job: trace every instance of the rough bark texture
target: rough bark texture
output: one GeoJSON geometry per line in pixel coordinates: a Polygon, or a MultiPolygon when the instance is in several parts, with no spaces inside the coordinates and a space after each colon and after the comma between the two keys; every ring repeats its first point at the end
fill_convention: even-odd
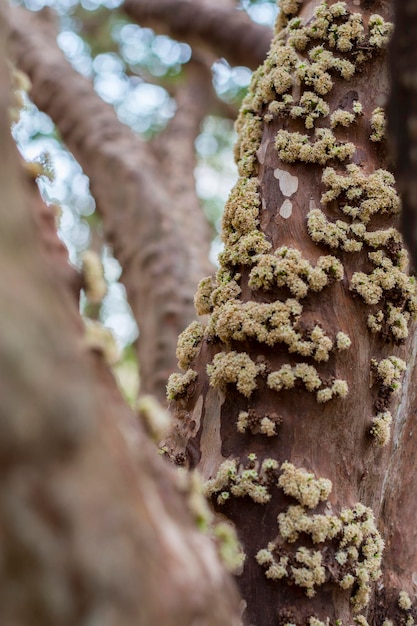
{"type": "Polygon", "coordinates": [[[67,626],[98,623],[102,626],[118,626],[160,624],[176,626],[202,624],[217,626],[236,623],[237,593],[220,566],[210,541],[197,531],[169,468],[162,463],[120,396],[112,378],[99,356],[88,358],[78,324],[74,324],[76,305],[56,267],[58,246],[40,217],[46,210],[36,203],[19,166],[17,154],[7,123],[8,79],[5,58],[5,20],[0,21],[0,137],[3,159],[0,175],[1,198],[0,205],[0,298],[2,303],[0,318],[0,461],[2,469],[0,500],[1,533],[0,600],[0,624],[67,626]],[[36,240],[32,215],[42,232],[42,252],[36,240]]]}
{"type": "MultiPolygon", "coordinates": [[[[269,58],[256,74],[238,122],[239,140],[236,151],[240,179],[226,206],[223,230],[225,249],[216,279],[203,281],[197,295],[198,313],[211,315],[206,329],[194,322],[179,340],[179,358],[186,375],[172,377],[168,392],[176,401],[176,429],[166,447],[177,463],[198,466],[207,480],[206,490],[216,509],[236,523],[246,556],[238,581],[247,604],[245,622],[258,626],[358,624],[413,626],[417,618],[416,458],[415,454],[417,339],[409,318],[417,311],[415,285],[408,277],[406,256],[395,224],[399,203],[386,167],[383,107],[387,88],[384,54],[392,11],[389,0],[351,0],[345,3],[283,0],[280,27],[294,17],[287,32],[275,38],[269,58]]],[[[196,533],[168,471],[153,454],[98,355],[86,358],[71,295],[58,289],[66,277],[47,214],[29,192],[28,201],[43,242],[42,251],[34,242],[3,117],[0,134],[5,157],[0,177],[3,194],[0,210],[0,326],[0,457],[4,470],[0,504],[4,545],[1,575],[0,623],[133,625],[233,625],[235,597],[208,544],[196,533]]],[[[163,389],[162,374],[171,362],[163,357],[191,300],[190,280],[184,288],[181,280],[199,275],[198,246],[194,241],[188,253],[181,242],[201,232],[190,191],[193,156],[192,144],[209,92],[205,66],[194,60],[189,68],[187,85],[177,94],[178,115],[148,153],[61,58],[48,34],[23,13],[15,13],[13,43],[19,64],[32,77],[34,101],[55,118],[62,134],[91,177],[107,233],[124,268],[129,297],[136,314],[148,324],[141,351],[147,389],[163,389]],[[161,278],[172,269],[172,284],[161,278]],[[161,344],[154,350],[156,332],[161,344]]],[[[408,160],[398,162],[410,197],[412,145],[400,131],[408,160]]],[[[398,72],[402,86],[413,89],[412,44],[402,39],[412,69],[398,72]]],[[[164,4],[156,1],[147,9],[161,12],[164,4]]],[[[411,108],[405,108],[405,120],[413,127],[411,108]]],[[[402,3],[411,20],[414,16],[410,2],[402,3]]],[[[0,106],[4,112],[6,89],[1,89],[0,106]]],[[[4,85],[4,65],[0,63],[0,85],[4,85]]],[[[173,19],[165,4],[164,21],[173,19]]],[[[212,31],[205,35],[212,49],[212,31]]],[[[207,14],[209,4],[197,3],[207,14]]]]}
{"type": "Polygon", "coordinates": [[[393,437],[393,450],[385,476],[381,514],[381,528],[386,544],[384,557],[383,578],[378,588],[371,614],[373,623],[378,623],[388,616],[395,623],[406,623],[416,619],[416,610],[415,601],[417,586],[417,547],[416,500],[417,494],[415,478],[416,474],[417,398],[415,384],[417,373],[417,333],[415,332],[409,349],[408,360],[410,365],[404,380],[401,402],[398,411],[393,437]],[[399,606],[398,600],[400,591],[405,591],[412,600],[411,610],[406,612],[399,606]]]}
{"type": "Polygon", "coordinates": [[[390,137],[395,153],[397,178],[403,201],[402,224],[402,229],[413,259],[414,267],[417,267],[417,184],[415,174],[417,159],[416,145],[417,129],[417,48],[415,44],[415,34],[417,30],[417,4],[412,0],[395,0],[395,20],[396,26],[390,49],[391,91],[389,106],[390,137]]]}
{"type": "Polygon", "coordinates": [[[134,20],[142,26],[147,26],[181,41],[185,41],[193,47],[207,49],[218,57],[225,57],[231,65],[243,65],[255,69],[262,63],[269,48],[272,32],[269,28],[253,23],[244,12],[207,3],[196,2],[192,0],[154,0],[150,3],[146,0],[126,0],[123,6],[124,11],[134,20]]]}
{"type": "MultiPolygon", "coordinates": [[[[119,122],[111,106],[104,103],[94,91],[90,82],[72,69],[57,46],[52,26],[41,18],[14,8],[10,14],[12,51],[19,66],[32,80],[31,96],[39,108],[49,114],[56,124],[65,142],[90,178],[92,192],[103,220],[106,238],[123,268],[123,279],[132,310],[141,330],[138,346],[138,354],[141,372],[141,392],[154,394],[164,403],[166,378],[176,366],[175,347],[177,336],[194,317],[192,299],[197,281],[211,269],[208,261],[209,239],[207,226],[195,195],[192,177],[194,158],[188,161],[190,175],[187,181],[189,203],[185,210],[181,196],[177,202],[167,183],[176,167],[175,160],[166,161],[164,169],[149,144],[142,142],[126,127],[119,122]],[[195,245],[183,246],[184,235],[195,245]]],[[[204,113],[203,107],[196,115],[191,111],[188,123],[191,128],[185,139],[176,137],[177,157],[189,158],[189,141],[204,113]],[[181,157],[184,150],[188,157],[181,157]]],[[[203,95],[208,91],[202,86],[203,78],[198,76],[190,83],[189,90],[198,85],[203,95]]]]}
{"type": "Polygon", "coordinates": [[[281,25],[298,15],[285,34],[277,35],[265,64],[256,72],[238,121],[239,139],[235,154],[241,177],[226,206],[223,227],[224,252],[216,279],[201,284],[197,296],[197,310],[211,315],[207,328],[193,327],[181,337],[185,378],[172,377],[168,388],[175,399],[176,429],[169,443],[172,458],[199,468],[207,480],[206,490],[216,508],[235,522],[247,557],[238,583],[247,602],[246,621],[257,626],[325,622],[351,624],[354,614],[380,625],[385,618],[410,624],[415,616],[415,499],[403,500],[408,483],[402,478],[416,471],[409,428],[416,421],[408,382],[415,365],[415,350],[408,351],[410,316],[416,312],[415,283],[407,277],[407,256],[395,227],[400,203],[387,168],[383,110],[388,87],[385,53],[392,16],[390,1],[336,3],[315,1],[283,2],[281,25]],[[403,402],[398,401],[404,367],[408,361],[403,402]],[[316,272],[327,264],[327,277],[315,283],[316,272]],[[382,537],[387,541],[386,557],[381,563],[382,537]],[[407,551],[404,569],[396,558],[407,551]],[[413,595],[409,604],[400,591],[413,595]],[[392,417],[394,438],[389,436],[392,417]]]}

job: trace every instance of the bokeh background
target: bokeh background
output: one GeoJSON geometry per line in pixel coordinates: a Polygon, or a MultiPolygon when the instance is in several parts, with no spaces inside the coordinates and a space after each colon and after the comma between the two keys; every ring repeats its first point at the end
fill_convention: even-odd
{"type": "MultiPolygon", "coordinates": [[[[49,6],[57,13],[60,27],[58,44],[77,71],[93,80],[95,89],[102,99],[113,105],[120,120],[145,139],[151,139],[164,128],[175,112],[175,100],[171,95],[191,54],[188,44],[176,41],[130,22],[118,9],[122,0],[48,0],[27,0],[22,4],[34,12],[49,6]]],[[[103,242],[100,219],[95,210],[95,202],[89,191],[89,180],[71,154],[65,147],[51,119],[26,98],[26,105],[13,129],[13,134],[24,159],[46,162],[50,177],[43,176],[38,180],[45,201],[57,205],[59,213],[59,236],[66,244],[71,262],[80,267],[82,252],[90,247],[100,254],[104,268],[108,291],[97,314],[99,321],[113,332],[121,353],[121,358],[115,370],[128,396],[133,400],[137,390],[137,366],[132,345],[140,332],[130,311],[123,285],[119,282],[121,267],[112,254],[111,248],[103,242]]],[[[233,112],[237,110],[250,82],[251,70],[245,67],[232,67],[223,59],[217,59],[212,66],[213,85],[220,100],[229,105],[230,115],[226,118],[213,115],[207,117],[195,142],[197,165],[195,171],[196,189],[204,211],[212,227],[211,259],[214,264],[221,249],[219,234],[222,211],[226,198],[237,177],[232,151],[234,141],[233,112]]],[[[254,22],[272,26],[277,12],[275,0],[242,0],[236,4],[240,10],[246,12],[254,22]]],[[[83,313],[88,314],[86,301],[82,293],[80,306],[83,313]]]]}

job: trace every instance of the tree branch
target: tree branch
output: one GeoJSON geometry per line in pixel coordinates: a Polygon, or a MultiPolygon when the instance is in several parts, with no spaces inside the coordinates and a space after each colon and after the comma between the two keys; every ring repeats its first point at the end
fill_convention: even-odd
{"type": "Polygon", "coordinates": [[[157,31],[188,43],[193,47],[200,47],[207,48],[218,57],[225,57],[231,65],[243,65],[255,69],[264,61],[272,38],[272,29],[253,23],[245,13],[228,8],[196,3],[191,0],[154,0],[150,2],[146,0],[125,0],[123,7],[128,16],[142,26],[152,27],[157,31]]]}
{"type": "MultiPolygon", "coordinates": [[[[10,12],[11,34],[11,47],[19,67],[29,75],[32,83],[31,96],[39,108],[49,114],[57,126],[65,142],[90,178],[92,191],[104,224],[105,234],[123,268],[123,278],[131,308],[142,330],[138,344],[142,389],[146,393],[154,393],[164,402],[166,377],[176,366],[175,350],[178,334],[194,317],[193,298],[196,274],[205,275],[206,267],[199,267],[202,251],[198,259],[194,259],[182,236],[182,226],[171,211],[172,198],[166,189],[166,175],[146,144],[142,142],[125,126],[119,122],[112,107],[103,102],[94,91],[90,81],[75,72],[56,45],[54,34],[39,18],[23,10],[14,9],[10,12]]],[[[208,253],[209,243],[208,239],[199,242],[200,250],[208,253]]]]}
{"type": "Polygon", "coordinates": [[[201,220],[201,209],[199,200],[196,194],[194,172],[196,165],[196,154],[194,142],[200,131],[201,125],[211,107],[211,103],[217,99],[212,85],[211,72],[204,60],[195,57],[186,65],[184,80],[177,90],[175,95],[177,106],[176,114],[167,127],[153,142],[164,170],[167,174],[166,187],[172,199],[171,210],[176,216],[176,221],[182,225],[182,237],[188,244],[192,250],[192,257],[200,260],[199,266],[190,270],[194,272],[196,288],[201,277],[200,268],[205,266],[206,276],[215,270],[209,261],[206,249],[201,250],[200,242],[209,239],[209,229],[206,221],[201,220]]]}

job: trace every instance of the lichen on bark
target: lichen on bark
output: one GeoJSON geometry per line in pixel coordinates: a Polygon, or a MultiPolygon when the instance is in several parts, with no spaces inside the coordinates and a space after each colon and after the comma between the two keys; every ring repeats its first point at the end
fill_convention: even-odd
{"type": "Polygon", "coordinates": [[[208,492],[217,508],[234,521],[248,557],[238,583],[248,604],[246,618],[259,626],[281,623],[363,623],[367,619],[357,611],[367,611],[374,601],[374,585],[383,570],[383,540],[379,532],[382,496],[385,488],[382,477],[388,463],[391,421],[395,423],[399,397],[394,394],[404,374],[405,342],[416,307],[416,288],[408,270],[408,257],[395,223],[401,206],[393,176],[388,170],[379,105],[387,83],[384,68],[385,49],[392,26],[387,5],[381,2],[358,6],[357,2],[307,2],[284,2],[268,58],[255,73],[237,123],[239,137],[236,153],[240,175],[227,206],[222,235],[225,245],[217,278],[200,286],[200,310],[210,314],[199,354],[191,365],[199,374],[198,390],[179,409],[192,411],[197,398],[206,397],[208,384],[219,390],[215,406],[211,395],[207,413],[193,429],[182,426],[171,437],[172,454],[186,442],[190,463],[198,463],[212,488],[208,492]],[[257,467],[243,476],[249,483],[243,490],[236,488],[250,454],[280,464],[286,460],[296,468],[331,481],[333,489],[327,503],[320,502],[314,515],[306,514],[304,504],[288,505],[289,494],[261,482],[261,493],[251,498],[257,467]],[[228,275],[233,286],[221,301],[213,302],[214,290],[225,287],[219,278],[228,275]],[[323,260],[333,273],[312,286],[311,277],[323,260]],[[266,415],[279,415],[279,428],[272,424],[269,437],[258,426],[266,415]],[[339,547],[334,553],[335,565],[329,567],[327,543],[337,539],[339,547]],[[316,546],[307,545],[290,554],[290,542],[307,538],[316,546]],[[208,462],[207,442],[215,442],[217,463],[208,462]],[[220,487],[218,472],[229,477],[220,487]],[[278,518],[281,538],[275,539],[278,518]],[[212,367],[224,361],[225,369],[212,367]],[[285,531],[287,521],[295,532],[285,531]],[[256,599],[251,588],[256,579],[256,599]]]}

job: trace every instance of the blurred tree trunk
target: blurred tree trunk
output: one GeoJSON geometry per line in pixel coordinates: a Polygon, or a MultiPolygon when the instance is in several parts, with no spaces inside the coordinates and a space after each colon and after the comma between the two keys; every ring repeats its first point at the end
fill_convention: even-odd
{"type": "Polygon", "coordinates": [[[94,623],[103,626],[147,626],[154,624],[177,626],[238,624],[238,598],[233,583],[224,571],[210,539],[199,532],[187,500],[199,496],[179,484],[177,475],[162,461],[119,392],[100,355],[88,351],[76,300],[71,292],[73,280],[62,245],[51,227],[50,215],[32,184],[25,176],[9,129],[9,69],[5,61],[5,20],[0,20],[0,142],[2,149],[0,216],[0,459],[2,474],[0,497],[0,623],[9,626],[80,626],[94,623]]]}
{"type": "Polygon", "coordinates": [[[401,193],[403,205],[402,218],[402,228],[406,242],[409,246],[415,269],[417,265],[417,184],[415,174],[417,154],[416,148],[417,128],[417,47],[415,43],[415,37],[417,30],[417,10],[416,3],[411,0],[395,1],[395,20],[396,28],[390,48],[390,65],[392,86],[389,107],[390,136],[395,155],[397,179],[401,193]]]}
{"type": "Polygon", "coordinates": [[[336,2],[283,0],[272,48],[263,66],[255,73],[237,123],[239,135],[236,156],[240,177],[226,204],[222,234],[225,247],[216,277],[201,282],[196,299],[198,313],[211,315],[207,326],[194,324],[180,337],[179,348],[184,375],[172,375],[168,387],[176,414],[175,430],[166,445],[176,462],[199,468],[206,480],[206,491],[217,511],[235,522],[247,558],[237,579],[247,604],[246,621],[252,625],[337,623],[413,624],[417,616],[415,597],[417,569],[415,473],[416,406],[413,385],[416,337],[411,321],[416,311],[415,281],[408,276],[408,258],[396,227],[400,204],[387,163],[384,106],[388,90],[385,51],[392,28],[392,3],[383,0],[336,2]]]}
{"type": "Polygon", "coordinates": [[[210,235],[207,222],[196,195],[193,173],[195,162],[194,140],[213,96],[210,73],[190,62],[186,72],[186,82],[178,87],[181,108],[164,131],[165,150],[163,159],[156,142],[144,142],[119,120],[112,106],[102,100],[94,90],[92,83],[73,69],[56,43],[56,25],[48,10],[35,14],[20,8],[11,8],[6,18],[10,28],[9,48],[16,64],[31,80],[30,96],[38,107],[49,115],[57,126],[64,141],[89,177],[98,212],[103,222],[105,239],[111,246],[123,269],[122,277],[131,309],[140,329],[137,347],[142,394],[151,393],[165,404],[166,379],[176,366],[175,347],[178,335],[194,317],[193,295],[199,279],[213,267],[209,261],[210,235]],[[182,178],[178,177],[178,166],[184,166],[186,173],[182,178]]]}

